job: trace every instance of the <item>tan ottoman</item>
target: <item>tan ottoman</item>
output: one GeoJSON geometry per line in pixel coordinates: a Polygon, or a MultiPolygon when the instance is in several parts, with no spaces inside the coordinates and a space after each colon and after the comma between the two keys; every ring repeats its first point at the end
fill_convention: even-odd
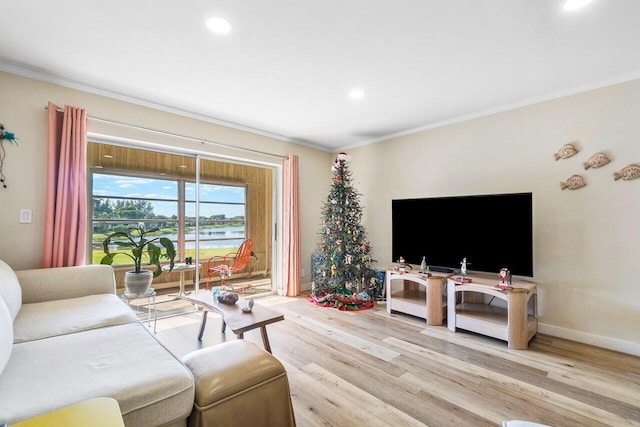
{"type": "Polygon", "coordinates": [[[266,427],[273,426],[295,426],[295,419],[292,406],[288,379],[283,365],[272,355],[251,342],[243,340],[234,340],[190,353],[182,358],[183,363],[192,371],[195,379],[195,398],[194,407],[188,422],[189,427],[234,426],[266,427]]]}

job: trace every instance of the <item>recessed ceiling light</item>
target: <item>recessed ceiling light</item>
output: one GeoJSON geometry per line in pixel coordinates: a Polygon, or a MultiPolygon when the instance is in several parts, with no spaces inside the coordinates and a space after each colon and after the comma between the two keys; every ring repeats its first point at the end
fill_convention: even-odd
{"type": "Polygon", "coordinates": [[[567,0],[562,8],[566,11],[574,11],[583,7],[592,2],[592,0],[567,0]]]}
{"type": "Polygon", "coordinates": [[[232,28],[231,23],[226,19],[222,17],[218,16],[212,16],[206,19],[206,23],[208,28],[213,32],[217,34],[227,34],[231,32],[232,28]]]}
{"type": "Polygon", "coordinates": [[[184,169],[188,167],[185,165],[179,165],[179,168],[183,168],[184,169]]]}
{"type": "Polygon", "coordinates": [[[363,90],[361,89],[355,89],[349,92],[349,96],[353,99],[358,99],[363,98],[365,94],[363,90]]]}
{"type": "Polygon", "coordinates": [[[103,155],[104,158],[108,158],[109,159],[113,158],[113,156],[108,154],[103,155]]]}

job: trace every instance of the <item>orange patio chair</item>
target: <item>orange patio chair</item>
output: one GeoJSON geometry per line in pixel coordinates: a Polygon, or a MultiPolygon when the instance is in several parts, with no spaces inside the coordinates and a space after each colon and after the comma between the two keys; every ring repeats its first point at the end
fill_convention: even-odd
{"type": "Polygon", "coordinates": [[[211,280],[215,275],[219,275],[221,280],[221,286],[226,286],[227,280],[232,274],[240,271],[246,267],[252,253],[253,243],[251,239],[246,239],[240,246],[237,252],[233,253],[229,253],[224,256],[215,256],[208,259],[206,272],[208,277],[207,279],[206,286],[207,290],[210,289],[209,285],[211,280]]]}

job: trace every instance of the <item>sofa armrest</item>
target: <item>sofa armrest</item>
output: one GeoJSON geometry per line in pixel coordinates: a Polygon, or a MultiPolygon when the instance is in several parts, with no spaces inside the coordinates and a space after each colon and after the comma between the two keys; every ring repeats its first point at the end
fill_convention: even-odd
{"type": "Polygon", "coordinates": [[[113,267],[106,265],[87,265],[83,266],[23,270],[15,271],[22,289],[22,302],[26,304],[46,301],[57,300],[107,293],[115,294],[116,286],[113,267]]]}

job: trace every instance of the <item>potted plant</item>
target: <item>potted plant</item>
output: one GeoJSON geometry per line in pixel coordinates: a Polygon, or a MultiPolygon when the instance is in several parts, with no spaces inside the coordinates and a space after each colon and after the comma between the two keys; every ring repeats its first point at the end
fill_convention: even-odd
{"type": "Polygon", "coordinates": [[[106,237],[103,242],[103,249],[106,255],[101,259],[101,264],[111,265],[115,256],[120,254],[125,255],[132,259],[134,263],[134,270],[125,272],[125,285],[127,294],[144,294],[150,286],[153,279],[162,273],[160,262],[161,257],[167,258],[170,262],[169,272],[173,269],[176,252],[172,241],[165,237],[148,238],[147,235],[159,231],[159,228],[146,229],[143,223],[139,223],[137,227],[130,227],[125,231],[114,232],[106,237]],[[156,266],[154,271],[140,269],[145,248],[149,258],[149,263],[156,266]],[[113,244],[117,245],[118,251],[112,251],[109,246],[113,244]],[[155,243],[157,242],[166,250],[162,254],[162,248],[155,243]]]}

